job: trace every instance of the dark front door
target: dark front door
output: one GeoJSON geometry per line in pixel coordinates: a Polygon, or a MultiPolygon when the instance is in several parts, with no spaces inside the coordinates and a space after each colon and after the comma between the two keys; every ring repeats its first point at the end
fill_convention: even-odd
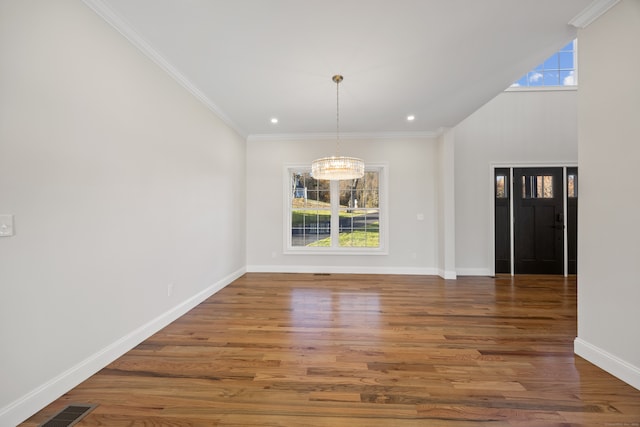
{"type": "Polygon", "coordinates": [[[564,256],[563,179],[563,168],[515,168],[513,178],[514,220],[515,224],[514,229],[514,265],[516,274],[563,274],[564,256]]]}

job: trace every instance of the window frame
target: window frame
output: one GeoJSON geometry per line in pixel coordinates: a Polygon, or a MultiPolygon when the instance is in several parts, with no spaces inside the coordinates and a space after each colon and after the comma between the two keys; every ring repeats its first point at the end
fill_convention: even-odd
{"type": "Polygon", "coordinates": [[[577,91],[579,83],[578,62],[578,39],[574,38],[571,42],[568,42],[537,66],[528,71],[505,90],[505,92],[525,92],[529,91],[533,92],[540,91],[577,91]],[[562,68],[559,62],[558,68],[545,69],[544,64],[555,55],[568,52],[563,49],[570,43],[573,43],[573,69],[570,70],[574,73],[573,77],[575,83],[572,85],[547,85],[543,84],[539,85],[514,86],[517,82],[530,73],[535,71],[539,71],[543,73],[548,70],[560,72],[569,70],[568,68],[562,68]]]}
{"type": "Polygon", "coordinates": [[[330,188],[332,199],[331,226],[332,246],[327,247],[292,246],[292,238],[291,225],[292,221],[291,178],[293,172],[311,172],[311,164],[288,164],[283,167],[283,253],[289,255],[293,254],[300,255],[388,255],[388,235],[389,231],[388,220],[388,165],[384,163],[365,163],[365,172],[378,172],[379,191],[379,246],[374,248],[360,247],[338,247],[339,229],[337,225],[339,213],[339,203],[333,203],[333,195],[339,193],[339,181],[331,181],[330,188]]]}

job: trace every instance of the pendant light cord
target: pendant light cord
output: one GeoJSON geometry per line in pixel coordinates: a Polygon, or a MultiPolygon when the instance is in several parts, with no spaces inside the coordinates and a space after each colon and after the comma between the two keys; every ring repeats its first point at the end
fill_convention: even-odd
{"type": "Polygon", "coordinates": [[[336,84],[336,157],[340,156],[339,155],[340,149],[340,122],[339,118],[340,114],[339,93],[339,85],[343,78],[340,74],[332,77],[332,79],[336,84]]]}

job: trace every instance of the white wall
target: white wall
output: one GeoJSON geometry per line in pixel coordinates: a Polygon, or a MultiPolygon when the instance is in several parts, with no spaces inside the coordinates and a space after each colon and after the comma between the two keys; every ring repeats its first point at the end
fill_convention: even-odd
{"type": "Polygon", "coordinates": [[[437,260],[438,274],[445,279],[456,279],[455,238],[455,129],[444,129],[437,142],[438,151],[437,172],[437,210],[438,214],[437,231],[438,238],[437,247],[437,260]]]}
{"type": "Polygon", "coordinates": [[[579,96],[579,169],[578,308],[578,337],[575,343],[576,353],[640,389],[640,311],[637,306],[640,299],[640,188],[637,171],[640,158],[640,81],[637,77],[640,72],[640,3],[636,0],[623,0],[598,20],[580,32],[580,53],[579,60],[581,86],[579,96]]]}
{"type": "Polygon", "coordinates": [[[490,253],[491,243],[494,237],[490,229],[490,214],[493,201],[493,190],[490,169],[492,164],[575,164],[577,160],[577,91],[508,91],[499,95],[455,127],[455,227],[456,269],[458,274],[488,275],[492,269],[490,253]]]}
{"type": "Polygon", "coordinates": [[[79,0],[40,1],[0,1],[0,214],[15,214],[15,237],[0,237],[0,425],[14,425],[196,303],[243,272],[245,264],[245,142],[79,0]],[[172,296],[167,296],[169,283],[174,285],[172,296]]]}
{"type": "Polygon", "coordinates": [[[252,271],[289,271],[397,273],[437,274],[436,263],[436,248],[437,244],[436,179],[437,145],[435,138],[403,139],[341,140],[340,154],[360,157],[367,163],[387,163],[389,173],[389,255],[364,256],[283,254],[284,241],[283,209],[283,170],[287,164],[310,164],[313,159],[333,154],[335,150],[335,140],[305,141],[289,141],[249,140],[247,151],[247,270],[252,271]],[[424,215],[424,220],[418,221],[416,216],[420,213],[424,215]]]}
{"type": "Polygon", "coordinates": [[[490,227],[492,189],[491,164],[577,164],[577,94],[575,90],[541,91],[503,92],[453,129],[448,129],[440,137],[432,139],[399,140],[343,141],[352,151],[341,149],[343,153],[362,157],[367,161],[389,161],[391,238],[389,257],[375,257],[283,255],[282,206],[282,168],[289,163],[310,163],[313,158],[331,154],[334,149],[332,141],[275,141],[255,140],[248,143],[248,191],[247,268],[251,271],[346,271],[416,272],[454,277],[458,274],[488,275],[491,270],[490,249],[493,236],[490,227]],[[417,212],[426,214],[424,223],[416,221],[417,212]],[[422,191],[422,197],[414,197],[417,191],[422,191]],[[455,182],[455,196],[451,194],[455,182]]]}

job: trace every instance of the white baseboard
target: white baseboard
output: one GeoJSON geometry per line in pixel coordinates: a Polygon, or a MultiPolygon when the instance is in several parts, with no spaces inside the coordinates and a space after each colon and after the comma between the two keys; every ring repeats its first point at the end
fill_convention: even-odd
{"type": "Polygon", "coordinates": [[[491,276],[491,272],[490,269],[486,268],[459,268],[457,269],[456,270],[457,276],[491,276]]]}
{"type": "Polygon", "coordinates": [[[438,271],[438,275],[446,280],[456,280],[457,278],[457,276],[456,271],[452,271],[439,269],[438,271]]]}
{"type": "Polygon", "coordinates": [[[574,341],[574,350],[575,354],[583,358],[637,389],[640,390],[640,368],[631,364],[592,344],[577,337],[574,341]]]}
{"type": "Polygon", "coordinates": [[[180,317],[212,295],[216,293],[241,276],[246,272],[243,268],[232,273],[195,295],[121,338],[62,373],[6,406],[0,409],[0,425],[4,426],[17,425],[37,412],[136,346],[152,335],[180,317]]]}
{"type": "Polygon", "coordinates": [[[410,275],[439,275],[438,269],[432,268],[393,267],[379,267],[335,266],[274,265],[252,265],[247,267],[247,272],[264,273],[296,273],[349,274],[387,274],[410,275]]]}
{"type": "MultiPolygon", "coordinates": [[[[352,274],[388,274],[411,275],[436,275],[448,280],[455,280],[457,277],[456,271],[452,271],[433,268],[395,267],[358,267],[350,266],[346,267],[340,266],[312,266],[290,265],[252,265],[247,267],[247,272],[274,273],[315,273],[352,274]]],[[[488,275],[488,269],[486,274],[464,274],[467,275],[488,275]]],[[[485,273],[485,269],[480,272],[485,273]]]]}

